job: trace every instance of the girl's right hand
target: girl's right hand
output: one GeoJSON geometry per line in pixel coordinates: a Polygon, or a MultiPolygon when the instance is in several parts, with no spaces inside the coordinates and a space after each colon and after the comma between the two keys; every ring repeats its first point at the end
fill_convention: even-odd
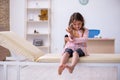
{"type": "Polygon", "coordinates": [[[69,33],[73,32],[71,31],[73,30],[69,27],[65,30],[69,33]]]}

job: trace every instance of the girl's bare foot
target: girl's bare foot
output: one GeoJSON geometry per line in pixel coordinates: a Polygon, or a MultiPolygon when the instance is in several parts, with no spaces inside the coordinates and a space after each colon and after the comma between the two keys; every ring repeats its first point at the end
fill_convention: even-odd
{"type": "Polygon", "coordinates": [[[65,69],[65,65],[60,65],[58,68],[58,74],[61,75],[63,70],[65,69]]]}
{"type": "Polygon", "coordinates": [[[66,65],[67,70],[68,68],[69,73],[72,73],[74,69],[74,67],[66,65]]]}

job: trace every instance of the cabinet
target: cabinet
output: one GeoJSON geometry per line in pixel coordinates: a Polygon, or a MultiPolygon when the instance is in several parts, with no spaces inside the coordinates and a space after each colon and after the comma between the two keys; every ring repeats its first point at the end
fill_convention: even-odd
{"type": "Polygon", "coordinates": [[[115,45],[114,47],[115,43],[115,39],[107,38],[92,38],[88,39],[87,45],[89,46],[87,46],[88,52],[89,53],[106,53],[104,54],[110,53],[114,53],[114,49],[115,45]]]}
{"type": "Polygon", "coordinates": [[[51,33],[50,26],[51,28],[50,24],[51,18],[50,20],[51,14],[50,16],[51,5],[51,1],[49,0],[26,0],[26,33],[25,35],[27,40],[31,42],[32,44],[36,46],[40,49],[44,51],[45,53],[49,53],[50,51],[50,37],[51,33]]]}

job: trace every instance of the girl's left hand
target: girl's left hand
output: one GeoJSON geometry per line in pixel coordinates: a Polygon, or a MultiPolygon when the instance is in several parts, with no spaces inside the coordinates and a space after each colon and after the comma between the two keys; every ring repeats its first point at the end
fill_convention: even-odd
{"type": "Polygon", "coordinates": [[[69,41],[69,37],[65,37],[65,41],[68,42],[69,41]]]}

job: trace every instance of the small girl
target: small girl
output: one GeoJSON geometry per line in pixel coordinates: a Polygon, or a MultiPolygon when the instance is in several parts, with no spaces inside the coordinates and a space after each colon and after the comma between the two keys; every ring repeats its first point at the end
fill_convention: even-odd
{"type": "Polygon", "coordinates": [[[63,50],[62,56],[60,62],[60,64],[58,68],[58,74],[61,75],[64,69],[67,68],[70,73],[72,73],[74,69],[74,68],[78,62],[79,61],[79,57],[90,55],[87,53],[87,47],[88,33],[88,29],[84,27],[84,19],[82,15],[80,13],[76,12],[77,13],[73,13],[70,18],[69,22],[69,26],[66,30],[68,33],[68,37],[65,38],[66,42],[66,43],[63,50]],[[69,59],[70,58],[72,57],[72,60],[70,65],[67,64],[69,59]]]}

